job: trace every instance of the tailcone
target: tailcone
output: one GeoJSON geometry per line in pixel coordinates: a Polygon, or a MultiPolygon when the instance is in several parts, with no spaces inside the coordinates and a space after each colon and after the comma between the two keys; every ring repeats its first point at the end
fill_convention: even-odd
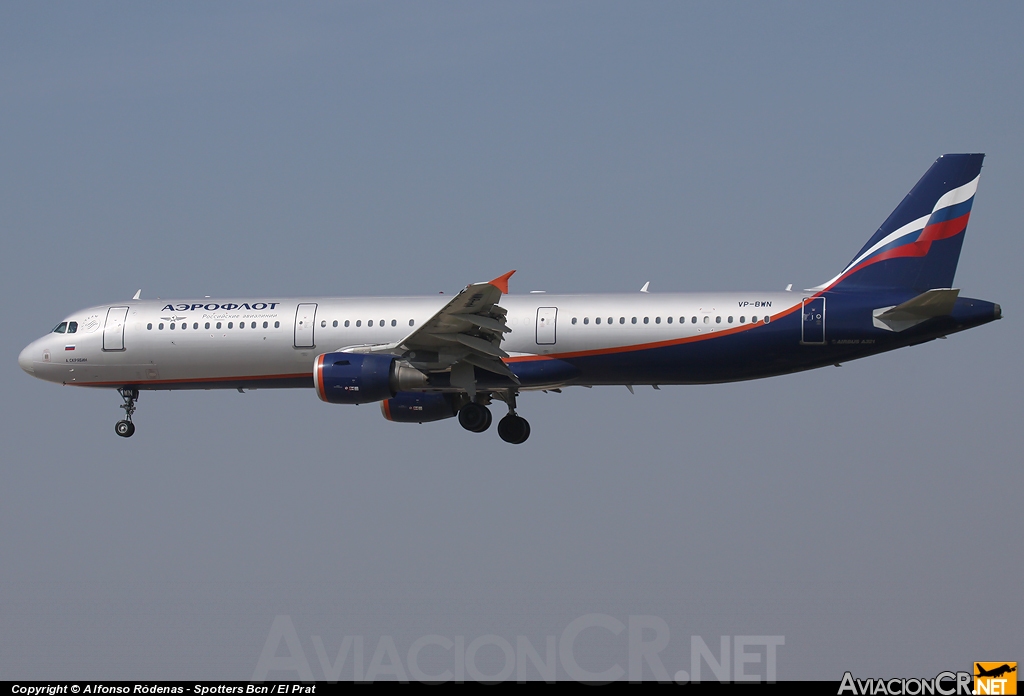
{"type": "Polygon", "coordinates": [[[997,320],[1002,318],[1001,305],[988,301],[961,297],[957,301],[951,317],[958,324],[963,328],[977,326],[997,320]]]}

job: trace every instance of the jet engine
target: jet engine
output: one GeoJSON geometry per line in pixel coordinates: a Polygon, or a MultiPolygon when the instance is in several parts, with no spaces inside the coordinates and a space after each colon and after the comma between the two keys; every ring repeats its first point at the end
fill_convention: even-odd
{"type": "Polygon", "coordinates": [[[393,356],[383,355],[344,353],[325,353],[316,358],[313,371],[314,384],[319,398],[325,402],[337,404],[358,404],[376,402],[391,398],[401,391],[427,385],[427,376],[418,370],[397,360],[393,356]]]}
{"type": "Polygon", "coordinates": [[[412,423],[423,423],[437,421],[453,417],[458,414],[459,408],[469,399],[463,395],[447,393],[399,392],[394,397],[381,402],[382,415],[388,420],[395,422],[412,423]]]}

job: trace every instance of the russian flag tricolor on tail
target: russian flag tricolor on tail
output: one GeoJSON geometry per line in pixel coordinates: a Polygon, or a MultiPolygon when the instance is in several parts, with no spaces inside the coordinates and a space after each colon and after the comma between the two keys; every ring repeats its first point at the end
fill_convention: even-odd
{"type": "Polygon", "coordinates": [[[840,274],[815,290],[846,289],[906,289],[922,292],[936,288],[950,288],[952,284],[964,236],[980,177],[984,154],[954,154],[941,156],[932,166],[868,242],[840,274]]]}

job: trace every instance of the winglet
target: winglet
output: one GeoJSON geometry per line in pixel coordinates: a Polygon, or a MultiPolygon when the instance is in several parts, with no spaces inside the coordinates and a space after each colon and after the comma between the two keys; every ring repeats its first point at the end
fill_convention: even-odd
{"type": "Polygon", "coordinates": [[[502,294],[509,294],[508,284],[509,278],[517,271],[513,270],[505,274],[496,278],[488,283],[500,290],[502,294]]]}

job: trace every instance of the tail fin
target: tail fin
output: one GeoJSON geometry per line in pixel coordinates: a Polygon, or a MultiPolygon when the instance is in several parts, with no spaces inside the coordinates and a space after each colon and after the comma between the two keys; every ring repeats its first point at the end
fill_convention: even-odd
{"type": "Polygon", "coordinates": [[[940,156],[846,268],[838,276],[814,290],[839,289],[869,290],[886,289],[899,289],[923,292],[930,289],[951,287],[980,175],[984,154],[948,154],[940,156]]]}

